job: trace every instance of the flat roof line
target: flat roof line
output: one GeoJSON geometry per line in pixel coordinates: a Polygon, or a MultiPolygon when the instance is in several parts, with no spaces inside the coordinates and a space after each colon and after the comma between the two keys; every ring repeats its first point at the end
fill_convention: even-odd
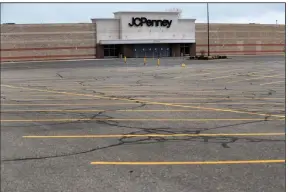
{"type": "Polygon", "coordinates": [[[195,43],[195,39],[141,39],[143,40],[135,39],[128,39],[130,40],[123,39],[119,39],[117,40],[100,40],[100,44],[152,44],[157,43],[155,44],[164,43],[195,43]]]}
{"type": "Polygon", "coordinates": [[[113,14],[126,13],[155,13],[159,14],[160,13],[161,14],[163,13],[168,14],[166,13],[170,14],[168,13],[173,14],[179,14],[179,12],[173,11],[119,11],[117,12],[113,12],[113,14]]]}

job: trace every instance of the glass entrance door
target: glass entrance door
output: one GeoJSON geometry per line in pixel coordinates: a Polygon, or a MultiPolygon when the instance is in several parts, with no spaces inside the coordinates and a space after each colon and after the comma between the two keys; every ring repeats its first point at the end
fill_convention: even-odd
{"type": "Polygon", "coordinates": [[[120,46],[118,45],[104,45],[104,57],[118,57],[120,52],[120,46]]]}
{"type": "Polygon", "coordinates": [[[134,45],[134,57],[155,57],[153,58],[162,57],[169,57],[170,55],[170,49],[169,44],[136,44],[138,45],[134,45]]]}
{"type": "Polygon", "coordinates": [[[170,49],[171,48],[167,47],[167,45],[163,46],[162,45],[159,49],[159,53],[160,57],[169,57],[170,55],[170,49]]]}

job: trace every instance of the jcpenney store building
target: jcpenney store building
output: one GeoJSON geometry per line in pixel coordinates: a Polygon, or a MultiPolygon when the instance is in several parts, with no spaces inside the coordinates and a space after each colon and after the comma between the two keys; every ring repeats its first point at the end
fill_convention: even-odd
{"type": "Polygon", "coordinates": [[[95,23],[96,45],[96,54],[98,58],[109,57],[118,57],[120,54],[127,57],[178,57],[182,55],[196,55],[195,32],[195,19],[179,19],[178,12],[116,12],[113,19],[92,19],[92,22],[95,23]]]}

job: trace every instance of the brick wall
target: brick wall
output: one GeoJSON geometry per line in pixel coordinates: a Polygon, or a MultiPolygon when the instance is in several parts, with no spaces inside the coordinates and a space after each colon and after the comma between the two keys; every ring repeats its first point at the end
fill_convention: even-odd
{"type": "MultiPolygon", "coordinates": [[[[211,55],[215,54],[234,55],[245,55],[268,54],[282,54],[285,46],[285,25],[280,25],[248,24],[210,24],[210,34],[209,32],[210,40],[210,51],[211,55]]],[[[207,52],[208,48],[207,47],[208,41],[207,24],[196,24],[196,34],[197,54],[202,50],[207,52]]]]}
{"type": "MultiPolygon", "coordinates": [[[[1,25],[1,61],[45,60],[66,59],[74,59],[95,58],[96,54],[95,41],[96,43],[95,30],[95,25],[91,23],[83,24],[45,24],[1,25]]],[[[282,54],[285,46],[285,25],[270,25],[248,24],[210,24],[210,51],[211,55],[219,54],[226,55],[244,55],[267,54],[282,54]]],[[[202,50],[207,51],[207,24],[196,24],[196,34],[197,54],[202,50]]]]}
{"type": "Polygon", "coordinates": [[[94,25],[92,24],[35,24],[31,25],[1,25],[1,61],[35,60],[68,59],[89,58],[95,58],[96,51],[95,46],[96,38],[95,40],[94,25]]]}

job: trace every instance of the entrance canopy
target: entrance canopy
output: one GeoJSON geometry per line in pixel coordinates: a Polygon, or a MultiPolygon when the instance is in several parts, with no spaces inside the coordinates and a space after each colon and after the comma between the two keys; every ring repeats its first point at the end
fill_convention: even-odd
{"type": "Polygon", "coordinates": [[[99,43],[103,45],[116,44],[158,44],[175,43],[195,43],[195,39],[154,39],[148,40],[135,39],[131,40],[100,40],[100,42],[99,43]]]}

